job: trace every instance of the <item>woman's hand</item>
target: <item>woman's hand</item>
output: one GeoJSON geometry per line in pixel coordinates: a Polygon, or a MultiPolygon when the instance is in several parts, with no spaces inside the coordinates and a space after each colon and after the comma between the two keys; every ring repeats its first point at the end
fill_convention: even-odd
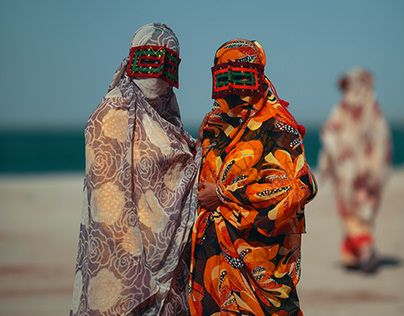
{"type": "Polygon", "coordinates": [[[207,182],[201,182],[198,187],[198,198],[200,206],[208,210],[214,210],[219,206],[222,204],[216,193],[216,185],[215,183],[207,182]]]}

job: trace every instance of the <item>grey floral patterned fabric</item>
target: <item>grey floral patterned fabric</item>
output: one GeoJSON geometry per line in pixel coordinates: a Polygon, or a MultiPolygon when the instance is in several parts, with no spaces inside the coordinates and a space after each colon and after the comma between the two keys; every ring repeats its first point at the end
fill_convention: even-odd
{"type": "MultiPolygon", "coordinates": [[[[195,141],[183,130],[175,95],[171,88],[165,90],[164,94],[149,100],[135,82],[125,74],[126,58],[115,74],[108,93],[89,119],[86,128],[86,174],[84,186],[85,206],[82,213],[71,315],[188,315],[186,291],[188,277],[189,235],[193,223],[196,199],[194,182],[198,163],[194,157],[195,141]]],[[[171,30],[164,25],[154,24],[155,29],[159,27],[170,35],[171,30]]]]}

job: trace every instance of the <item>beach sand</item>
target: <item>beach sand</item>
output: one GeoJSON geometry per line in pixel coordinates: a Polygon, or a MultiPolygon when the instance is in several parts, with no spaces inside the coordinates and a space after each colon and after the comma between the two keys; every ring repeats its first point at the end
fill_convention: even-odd
{"type": "MultiPolygon", "coordinates": [[[[70,306],[80,215],[82,207],[82,175],[0,176],[0,315],[9,316],[50,316],[67,315],[70,306]]],[[[338,264],[339,242],[341,235],[340,225],[335,210],[333,195],[329,184],[321,187],[317,198],[306,207],[307,231],[303,238],[302,271],[302,279],[299,286],[299,293],[303,310],[307,316],[342,315],[404,315],[404,167],[393,173],[386,190],[377,221],[376,230],[378,248],[385,262],[378,274],[373,276],[344,272],[338,264]]]]}

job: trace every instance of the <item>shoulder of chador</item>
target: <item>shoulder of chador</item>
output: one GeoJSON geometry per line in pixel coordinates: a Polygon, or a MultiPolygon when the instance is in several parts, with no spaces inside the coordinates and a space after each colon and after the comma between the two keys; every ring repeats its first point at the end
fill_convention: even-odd
{"type": "Polygon", "coordinates": [[[120,89],[118,88],[120,87],[116,87],[114,88],[108,92],[106,96],[105,95],[105,99],[116,98],[121,98],[123,97],[120,89]]]}
{"type": "Polygon", "coordinates": [[[267,121],[271,119],[275,119],[291,126],[296,129],[298,129],[299,124],[289,110],[279,102],[271,103],[273,102],[268,102],[267,104],[270,108],[266,111],[261,114],[257,115],[265,117],[265,121],[267,121]]]}

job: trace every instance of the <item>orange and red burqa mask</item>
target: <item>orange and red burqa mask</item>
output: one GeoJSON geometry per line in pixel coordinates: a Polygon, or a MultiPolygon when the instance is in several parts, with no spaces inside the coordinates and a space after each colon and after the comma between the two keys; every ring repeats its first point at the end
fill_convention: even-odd
{"type": "MultiPolygon", "coordinates": [[[[251,106],[255,112],[259,111],[264,104],[268,93],[268,89],[275,95],[281,105],[286,108],[289,104],[287,101],[280,99],[272,82],[265,76],[264,71],[266,63],[266,55],[264,50],[260,44],[254,40],[237,39],[226,42],[216,52],[212,69],[212,98],[216,101],[212,113],[217,112],[225,113],[232,117],[241,116],[244,120],[246,115],[251,115],[251,112],[244,109],[251,106]]],[[[305,127],[297,123],[291,114],[288,119],[292,119],[303,137],[305,133],[305,127]]],[[[210,123],[213,123],[214,117],[210,117],[210,123]]],[[[283,112],[288,114],[288,111],[283,112]]]]}

